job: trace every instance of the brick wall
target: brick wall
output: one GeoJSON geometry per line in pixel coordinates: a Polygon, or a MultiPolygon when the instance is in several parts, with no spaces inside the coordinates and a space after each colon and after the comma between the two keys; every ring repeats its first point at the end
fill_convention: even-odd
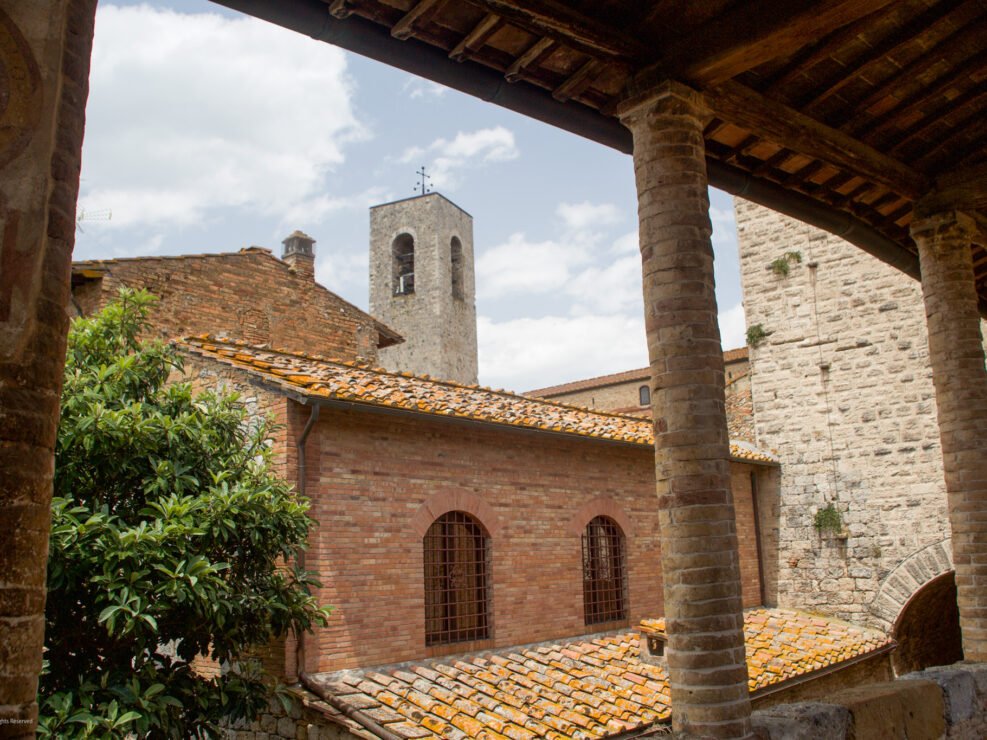
{"type": "Polygon", "coordinates": [[[370,316],[332,293],[262,249],[252,248],[236,253],[142,258],[80,264],[106,271],[101,279],[75,279],[73,296],[77,310],[87,314],[97,310],[115,297],[120,287],[146,288],[161,299],[152,316],[155,331],[166,338],[208,333],[286,349],[337,358],[363,357],[377,360],[378,327],[370,316]]]}
{"type": "MultiPolygon", "coordinates": [[[[738,199],[736,205],[747,326],[761,324],[770,336],[750,353],[757,444],[777,451],[782,461],[781,493],[778,502],[778,589],[780,605],[824,610],[850,620],[889,628],[897,613],[878,605],[878,597],[896,566],[949,537],[941,453],[920,284],[835,236],[738,199]],[[847,538],[824,538],[812,527],[814,512],[832,500],[845,523],[847,538]],[[768,264],[789,251],[801,251],[802,261],[785,276],[773,273],[768,264]]],[[[940,572],[915,568],[914,589],[940,572]]],[[[895,597],[901,605],[912,592],[895,597]]]]}
{"type": "MultiPolygon", "coordinates": [[[[313,500],[313,516],[321,523],[308,554],[309,567],[319,571],[324,587],[321,600],[336,607],[331,626],[306,641],[310,673],[425,658],[422,531],[441,511],[443,502],[458,501],[461,509],[479,506],[481,523],[491,531],[492,585],[492,639],[479,643],[459,644],[431,652],[435,654],[534,642],[593,631],[584,624],[580,559],[582,528],[593,513],[619,513],[625,524],[629,581],[629,624],[663,613],[653,455],[652,450],[433,421],[428,419],[325,409],[308,445],[308,491],[313,500]]],[[[759,591],[750,499],[750,469],[738,465],[737,508],[746,603],[757,604],[759,591]]],[[[309,412],[295,406],[291,426],[298,427],[309,412]]]]}

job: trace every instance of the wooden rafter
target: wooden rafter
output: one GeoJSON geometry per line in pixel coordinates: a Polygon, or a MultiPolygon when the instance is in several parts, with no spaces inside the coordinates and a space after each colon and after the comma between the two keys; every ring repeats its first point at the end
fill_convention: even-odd
{"type": "Polygon", "coordinates": [[[874,87],[872,91],[863,98],[853,102],[857,113],[847,120],[843,127],[852,131],[868,117],[867,110],[890,94],[898,87],[916,79],[946,59],[953,57],[956,49],[961,50],[971,43],[987,38],[987,21],[983,21],[961,29],[944,40],[890,77],[874,87]]]}
{"type": "Polygon", "coordinates": [[[449,54],[450,59],[459,62],[463,61],[484,44],[502,25],[502,19],[498,14],[488,13],[453,49],[449,54]]]}
{"type": "Polygon", "coordinates": [[[329,13],[335,18],[341,20],[348,18],[353,12],[353,8],[351,2],[348,0],[332,0],[329,6],[329,13]]]}
{"type": "Polygon", "coordinates": [[[591,58],[561,84],[552,91],[552,97],[559,102],[564,102],[580,94],[595,78],[602,70],[604,66],[603,62],[591,58]]]}
{"type": "Polygon", "coordinates": [[[832,33],[815,46],[809,54],[783,71],[771,83],[771,87],[783,89],[787,87],[799,77],[833,55],[854,39],[868,32],[876,25],[884,21],[889,12],[898,12],[898,8],[893,5],[889,7],[879,8],[870,14],[832,33]]]}
{"type": "Polygon", "coordinates": [[[414,33],[414,27],[416,23],[425,19],[437,10],[440,4],[446,0],[419,0],[419,2],[410,10],[396,23],[391,27],[391,36],[400,40],[405,40],[411,37],[414,33]]]}
{"type": "Polygon", "coordinates": [[[824,0],[813,2],[806,0],[754,0],[737,4],[691,33],[686,34],[662,50],[661,65],[673,75],[700,86],[719,84],[772,59],[789,56],[809,42],[857,20],[888,4],[892,0],[876,0],[866,3],[855,0],[824,0]]]}
{"type": "Polygon", "coordinates": [[[760,135],[793,151],[857,173],[909,197],[918,198],[925,192],[927,185],[924,176],[906,165],[843,133],[735,82],[728,82],[706,91],[706,104],[714,115],[760,135]]]}
{"type": "Polygon", "coordinates": [[[645,59],[650,50],[645,45],[634,40],[633,36],[621,33],[595,20],[576,12],[567,4],[553,0],[526,0],[522,3],[505,0],[469,0],[473,5],[497,14],[514,24],[536,35],[550,37],[576,50],[592,56],[600,55],[630,59],[645,59]]]}
{"type": "MultiPolygon", "coordinates": [[[[817,90],[810,99],[800,101],[800,109],[810,115],[819,109],[826,101],[862,76],[866,77],[874,66],[882,63],[886,56],[893,56],[914,43],[923,36],[930,32],[929,26],[938,19],[937,25],[947,26],[948,16],[940,18],[941,11],[938,6],[920,15],[895,33],[891,34],[861,56],[853,65],[855,72],[852,76],[842,72],[838,79],[821,90],[817,90]]],[[[952,5],[956,5],[958,0],[945,0],[952,5]]]]}
{"type": "Polygon", "coordinates": [[[510,65],[505,72],[505,77],[508,82],[515,82],[521,79],[524,72],[529,66],[536,65],[553,53],[556,45],[554,40],[549,38],[542,38],[536,42],[510,65]]]}

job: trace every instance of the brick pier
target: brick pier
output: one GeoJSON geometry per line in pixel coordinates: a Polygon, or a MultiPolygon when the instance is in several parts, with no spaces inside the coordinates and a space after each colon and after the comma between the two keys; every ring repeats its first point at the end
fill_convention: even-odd
{"type": "Polygon", "coordinates": [[[745,657],[737,535],[728,464],[728,437],[724,404],[723,357],[717,320],[703,131],[702,96],[687,87],[668,81],[621,106],[620,117],[633,134],[647,339],[649,350],[656,447],[656,470],[670,681],[674,728],[683,735],[722,738],[745,738],[751,733],[745,657]]]}

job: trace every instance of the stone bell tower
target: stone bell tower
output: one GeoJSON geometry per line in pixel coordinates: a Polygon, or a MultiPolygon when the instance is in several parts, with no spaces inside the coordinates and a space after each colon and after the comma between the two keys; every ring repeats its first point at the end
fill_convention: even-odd
{"type": "Polygon", "coordinates": [[[438,193],[427,194],[372,207],[370,213],[370,313],[405,337],[406,342],[380,350],[379,361],[388,370],[427,374],[436,378],[470,384],[477,382],[477,347],[472,216],[438,193]]]}

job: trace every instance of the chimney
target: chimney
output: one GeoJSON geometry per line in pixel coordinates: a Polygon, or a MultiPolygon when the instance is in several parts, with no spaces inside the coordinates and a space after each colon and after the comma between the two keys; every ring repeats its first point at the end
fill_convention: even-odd
{"type": "Polygon", "coordinates": [[[283,246],[282,260],[300,276],[314,280],[314,248],[315,240],[297,229],[282,242],[283,246]]]}
{"type": "Polygon", "coordinates": [[[667,662],[665,653],[667,642],[667,635],[664,628],[664,620],[646,620],[639,625],[640,637],[640,649],[639,656],[642,662],[658,666],[666,666],[667,662]]]}

